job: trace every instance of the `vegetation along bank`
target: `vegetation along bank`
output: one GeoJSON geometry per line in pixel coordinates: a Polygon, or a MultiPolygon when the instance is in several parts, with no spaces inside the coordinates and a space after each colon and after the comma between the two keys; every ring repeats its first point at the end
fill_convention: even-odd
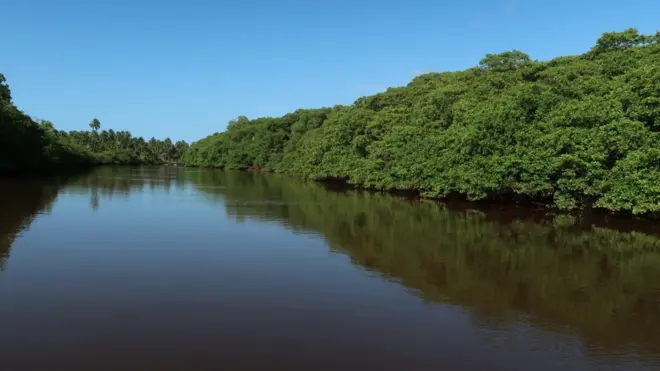
{"type": "Polygon", "coordinates": [[[189,145],[183,141],[173,143],[170,139],[160,140],[153,138],[147,141],[140,137],[134,137],[127,131],[101,130],[101,122],[94,118],[89,125],[91,131],[73,131],[69,132],[57,130],[50,121],[36,121],[16,107],[11,96],[11,91],[4,78],[0,73],[0,176],[9,175],[29,175],[56,174],[67,171],[74,171],[89,166],[105,164],[154,164],[177,163],[189,145]]]}
{"type": "Polygon", "coordinates": [[[441,198],[458,195],[473,200],[497,198],[535,200],[565,210],[588,207],[638,214],[653,214],[660,211],[660,35],[643,35],[633,28],[620,32],[605,33],[588,52],[581,55],[561,57],[548,61],[534,61],[526,54],[517,50],[485,56],[476,67],[457,72],[431,73],[419,76],[406,86],[391,88],[385,92],[359,99],[349,106],[298,110],[285,116],[250,119],[242,116],[230,122],[226,130],[200,140],[182,155],[182,163],[191,166],[208,166],[232,169],[257,169],[298,175],[314,180],[337,179],[354,186],[383,190],[410,190],[428,197],[441,198]]]}

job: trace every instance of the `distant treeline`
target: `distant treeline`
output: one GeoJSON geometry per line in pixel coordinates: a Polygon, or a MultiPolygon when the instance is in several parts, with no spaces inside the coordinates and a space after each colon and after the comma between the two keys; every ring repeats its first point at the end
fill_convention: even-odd
{"type": "Polygon", "coordinates": [[[0,73],[0,175],[13,174],[35,174],[58,173],[87,166],[106,164],[154,164],[177,163],[189,145],[183,141],[173,143],[169,138],[164,140],[151,139],[147,141],[140,137],[135,138],[127,131],[100,130],[102,124],[95,118],[89,125],[92,131],[75,131],[69,132],[57,130],[50,121],[36,121],[18,109],[13,103],[10,90],[4,76],[0,73]]]}
{"type": "Polygon", "coordinates": [[[174,143],[168,138],[161,140],[153,138],[147,141],[141,137],[133,137],[129,131],[115,131],[111,129],[99,131],[96,124],[101,125],[96,119],[89,125],[93,126],[92,131],[75,131],[67,132],[61,131],[57,132],[60,138],[73,142],[93,152],[99,161],[103,163],[134,164],[155,164],[178,163],[183,153],[188,149],[189,145],[184,141],[178,141],[174,143]]]}
{"type": "Polygon", "coordinates": [[[425,196],[442,198],[457,195],[473,200],[500,198],[543,202],[565,210],[593,206],[598,208],[642,214],[660,212],[660,34],[643,35],[633,28],[622,32],[604,33],[591,50],[582,55],[561,57],[548,61],[536,61],[518,50],[486,55],[477,66],[464,71],[427,74],[417,77],[405,87],[389,88],[386,92],[358,99],[353,105],[309,110],[299,110],[281,117],[249,119],[243,116],[230,122],[225,132],[215,134],[194,143],[181,159],[184,165],[246,169],[253,168],[300,175],[312,179],[339,179],[355,186],[386,190],[414,190],[425,196]]]}

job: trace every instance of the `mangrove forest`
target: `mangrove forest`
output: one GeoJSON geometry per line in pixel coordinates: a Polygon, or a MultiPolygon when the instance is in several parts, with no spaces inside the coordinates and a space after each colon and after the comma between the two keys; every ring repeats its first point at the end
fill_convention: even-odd
{"type": "Polygon", "coordinates": [[[292,174],[315,180],[336,180],[358,187],[380,190],[404,190],[435,198],[459,197],[474,200],[501,199],[540,203],[566,210],[590,207],[634,214],[654,214],[660,210],[660,33],[645,36],[632,28],[621,32],[604,33],[590,50],[581,55],[559,57],[548,61],[539,61],[518,50],[486,55],[476,66],[462,71],[424,74],[415,78],[405,86],[391,88],[379,94],[359,98],[352,105],[313,109],[301,109],[281,117],[248,118],[243,115],[229,122],[225,131],[211,135],[196,142],[181,156],[184,165],[238,169],[253,169],[292,174]]]}

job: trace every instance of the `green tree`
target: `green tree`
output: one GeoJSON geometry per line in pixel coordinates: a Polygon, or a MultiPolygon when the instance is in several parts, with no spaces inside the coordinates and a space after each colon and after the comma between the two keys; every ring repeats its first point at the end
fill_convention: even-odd
{"type": "Polygon", "coordinates": [[[89,126],[93,131],[97,131],[101,128],[101,124],[99,120],[95,118],[90,122],[89,126]]]}
{"type": "Polygon", "coordinates": [[[7,102],[11,102],[11,92],[8,85],[6,84],[6,80],[4,75],[0,72],[0,100],[7,102]]]}
{"type": "Polygon", "coordinates": [[[518,68],[531,62],[529,55],[517,50],[516,50],[506,52],[497,54],[488,54],[480,61],[479,66],[485,69],[490,69],[498,71],[506,71],[518,68]]]}
{"type": "Polygon", "coordinates": [[[57,132],[52,122],[47,120],[45,120],[41,122],[41,125],[47,133],[53,134],[57,132]]]}
{"type": "Polygon", "coordinates": [[[636,28],[630,28],[620,32],[608,32],[603,34],[597,41],[596,45],[592,50],[593,53],[599,53],[630,48],[631,47],[636,46],[649,41],[653,37],[641,35],[636,28]]]}

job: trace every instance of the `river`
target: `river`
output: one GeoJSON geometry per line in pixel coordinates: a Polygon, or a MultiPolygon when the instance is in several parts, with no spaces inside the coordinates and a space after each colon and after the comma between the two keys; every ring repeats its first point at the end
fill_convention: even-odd
{"type": "Polygon", "coordinates": [[[0,369],[7,370],[406,370],[660,370],[660,236],[654,223],[603,217],[555,215],[546,210],[506,207],[453,205],[369,192],[338,189],[281,175],[169,167],[104,167],[79,177],[0,181],[0,369]]]}

